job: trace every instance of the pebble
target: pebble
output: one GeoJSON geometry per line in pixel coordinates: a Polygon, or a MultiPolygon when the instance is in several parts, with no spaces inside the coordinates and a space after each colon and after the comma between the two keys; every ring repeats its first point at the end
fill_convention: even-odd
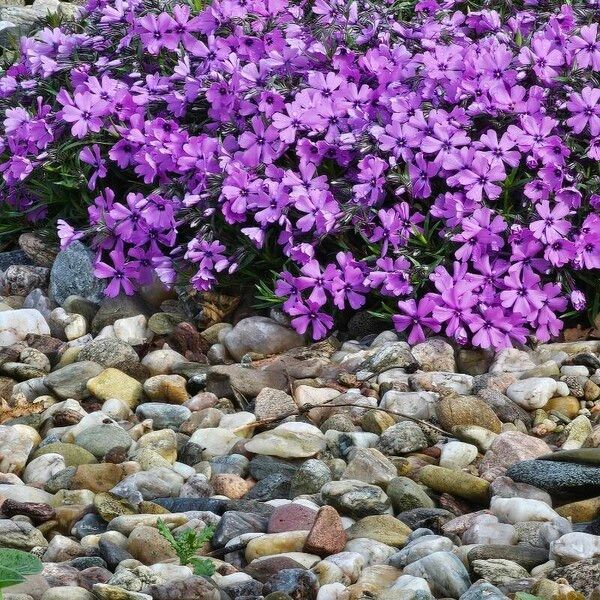
{"type": "Polygon", "coordinates": [[[245,446],[246,451],[254,453],[285,458],[300,458],[313,456],[325,449],[325,437],[319,429],[307,423],[292,422],[280,425],[269,431],[257,434],[245,446]]]}
{"type": "Polygon", "coordinates": [[[94,396],[102,401],[115,398],[120,400],[130,408],[134,409],[140,401],[143,391],[142,384],[135,379],[118,369],[112,368],[107,368],[97,375],[87,381],[87,390],[94,396]]]}
{"type": "Polygon", "coordinates": [[[478,450],[476,446],[462,442],[456,441],[451,441],[444,445],[442,448],[439,464],[441,466],[449,469],[460,470],[466,467],[476,459],[478,454],[478,450]]]}
{"type": "Polygon", "coordinates": [[[358,480],[344,480],[342,481],[333,481],[324,485],[321,490],[321,495],[324,502],[332,506],[342,513],[355,518],[359,518],[373,514],[384,514],[390,506],[390,502],[388,497],[381,488],[358,480]]]}
{"type": "Polygon", "coordinates": [[[486,504],[489,500],[489,482],[462,471],[453,470],[438,466],[429,465],[422,468],[419,472],[419,481],[428,487],[438,492],[450,494],[478,504],[486,504]]]}
{"type": "Polygon", "coordinates": [[[564,396],[568,396],[568,389],[566,385],[548,377],[533,377],[516,382],[509,386],[506,392],[507,396],[516,403],[526,409],[530,410],[544,407],[551,398],[556,395],[564,396]]]}
{"type": "Polygon", "coordinates": [[[50,330],[43,316],[38,310],[32,309],[19,309],[15,310],[0,311],[0,347],[6,347],[25,339],[28,334],[45,335],[50,335],[50,330]]]}
{"type": "Polygon", "coordinates": [[[404,569],[404,574],[412,575],[426,579],[433,594],[440,597],[453,598],[457,599],[469,589],[471,583],[468,572],[458,557],[451,553],[442,551],[433,553],[407,565],[404,569]]]}
{"type": "Polygon", "coordinates": [[[547,504],[539,500],[522,498],[507,498],[493,497],[490,505],[492,513],[502,522],[514,524],[526,521],[551,521],[560,516],[547,504]]]}

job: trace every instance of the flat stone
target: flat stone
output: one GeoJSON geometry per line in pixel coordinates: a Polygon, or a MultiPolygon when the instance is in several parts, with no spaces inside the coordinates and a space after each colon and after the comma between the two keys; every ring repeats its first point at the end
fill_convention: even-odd
{"type": "Polygon", "coordinates": [[[82,361],[69,365],[65,366],[51,373],[44,378],[44,384],[54,392],[60,399],[67,399],[71,398],[79,401],[88,398],[90,393],[87,387],[88,381],[98,375],[102,372],[102,367],[96,363],[89,361],[82,361]]]}
{"type": "Polygon", "coordinates": [[[298,422],[290,422],[278,426],[273,429],[254,436],[245,446],[246,450],[253,453],[288,458],[296,458],[311,457],[324,450],[326,445],[325,437],[319,429],[310,424],[298,422]]]}
{"type": "Polygon", "coordinates": [[[487,504],[489,500],[489,483],[482,479],[469,474],[465,472],[452,470],[437,466],[429,465],[422,468],[419,472],[419,481],[428,487],[440,493],[447,493],[470,501],[479,504],[487,504]]]}
{"type": "Polygon", "coordinates": [[[232,539],[247,533],[266,533],[269,519],[265,516],[239,511],[225,511],[216,527],[211,543],[214,548],[223,548],[232,539]]]}
{"type": "Polygon", "coordinates": [[[304,345],[303,337],[291,329],[283,326],[272,319],[266,317],[252,316],[241,320],[229,331],[223,336],[223,343],[229,353],[235,360],[239,360],[246,354],[250,352],[265,355],[279,354],[289,349],[304,345]]]}
{"type": "Polygon", "coordinates": [[[91,427],[79,433],[75,439],[76,444],[92,453],[95,457],[99,459],[105,456],[108,452],[114,448],[123,448],[128,450],[133,441],[128,432],[118,425],[106,424],[91,427]]]}
{"type": "Polygon", "coordinates": [[[297,406],[292,397],[284,391],[270,388],[265,388],[260,391],[255,400],[255,407],[254,412],[258,420],[270,419],[274,419],[286,414],[292,414],[297,411],[297,406]]]}
{"type": "Polygon", "coordinates": [[[502,423],[491,408],[480,398],[476,396],[462,396],[451,394],[440,399],[436,408],[437,417],[442,427],[448,431],[452,431],[452,427],[459,426],[474,425],[483,427],[495,433],[500,433],[502,427],[502,423]]]}
{"type": "Polygon", "coordinates": [[[528,571],[539,565],[543,564],[549,560],[549,553],[547,549],[537,548],[528,544],[508,545],[502,545],[492,544],[490,545],[483,545],[475,547],[468,552],[468,559],[471,564],[475,560],[500,559],[505,559],[516,563],[522,566],[528,571]]]}
{"type": "Polygon", "coordinates": [[[524,579],[529,576],[529,572],[521,566],[509,560],[503,559],[489,559],[485,560],[474,560],[471,565],[474,572],[479,576],[497,585],[508,584],[515,580],[524,579]]]}
{"type": "Polygon", "coordinates": [[[74,444],[59,442],[54,442],[40,447],[34,452],[33,457],[34,459],[46,454],[57,454],[63,457],[66,467],[72,467],[85,464],[96,463],[97,461],[93,454],[81,447],[74,444]]]}
{"type": "Polygon", "coordinates": [[[317,515],[316,511],[299,504],[292,503],[276,507],[269,520],[267,531],[270,533],[278,533],[286,531],[303,530],[310,530],[314,523],[317,515]]]}
{"type": "Polygon", "coordinates": [[[155,402],[153,403],[144,403],[139,405],[136,410],[136,416],[140,419],[144,420],[148,419],[152,420],[154,429],[177,429],[193,414],[187,407],[183,406],[155,402]]]}
{"type": "Polygon", "coordinates": [[[590,497],[597,493],[600,482],[600,468],[590,464],[582,464],[544,460],[527,460],[516,464],[508,469],[506,474],[515,481],[530,484],[556,494],[579,497],[590,497]]]}
{"type": "Polygon", "coordinates": [[[260,557],[289,552],[301,552],[303,548],[309,532],[307,531],[287,531],[287,532],[268,534],[253,538],[246,546],[245,555],[247,561],[250,562],[260,557]]]}
{"type": "Polygon", "coordinates": [[[87,389],[90,394],[103,401],[114,398],[118,399],[125,403],[129,408],[134,409],[140,401],[143,391],[142,384],[119,369],[109,368],[102,371],[87,382],[87,389]]]}
{"type": "Polygon", "coordinates": [[[522,421],[525,425],[530,426],[532,421],[530,413],[513,401],[507,396],[498,390],[490,388],[484,388],[477,391],[477,396],[481,398],[496,414],[501,421],[505,423],[513,423],[518,420],[522,421]]]}
{"type": "Polygon", "coordinates": [[[288,381],[284,372],[278,369],[266,369],[262,370],[245,368],[237,365],[218,365],[210,367],[206,376],[206,391],[213,393],[220,397],[235,398],[237,393],[247,398],[255,398],[265,388],[288,390],[288,381]]]}
{"type": "Polygon", "coordinates": [[[411,529],[402,522],[391,515],[372,515],[363,518],[351,526],[347,531],[349,539],[365,538],[383,543],[391,546],[402,547],[406,544],[408,537],[411,533],[411,529]]]}

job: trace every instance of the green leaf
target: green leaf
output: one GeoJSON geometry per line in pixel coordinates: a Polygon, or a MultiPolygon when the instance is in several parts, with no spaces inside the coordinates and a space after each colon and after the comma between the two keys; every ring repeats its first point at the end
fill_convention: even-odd
{"type": "Polygon", "coordinates": [[[38,573],[42,571],[43,565],[40,559],[32,554],[23,551],[12,549],[0,549],[0,568],[14,571],[20,575],[29,575],[38,573]]]}
{"type": "Polygon", "coordinates": [[[171,545],[175,550],[178,546],[177,542],[163,520],[159,518],[157,521],[157,528],[159,532],[171,545]]]}
{"type": "Polygon", "coordinates": [[[15,585],[23,582],[24,578],[21,574],[8,568],[0,566],[0,588],[3,588],[15,585]]]}
{"type": "Polygon", "coordinates": [[[195,557],[189,560],[193,567],[194,573],[195,575],[204,576],[209,576],[213,575],[216,569],[214,563],[209,559],[203,559],[195,557]]]}

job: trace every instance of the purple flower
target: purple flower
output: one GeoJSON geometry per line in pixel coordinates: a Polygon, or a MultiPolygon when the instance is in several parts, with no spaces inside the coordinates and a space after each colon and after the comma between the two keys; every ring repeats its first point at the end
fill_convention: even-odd
{"type": "Polygon", "coordinates": [[[131,296],[134,292],[134,286],[133,281],[137,279],[138,272],[135,264],[126,261],[124,254],[121,250],[116,249],[108,253],[112,264],[100,261],[95,262],[94,273],[98,278],[110,278],[111,280],[106,289],[106,294],[112,297],[117,296],[121,290],[131,296]]]}
{"type": "Polygon", "coordinates": [[[392,319],[396,330],[401,331],[411,328],[408,338],[408,343],[413,345],[423,341],[426,339],[424,328],[427,328],[437,333],[441,327],[440,323],[434,318],[430,316],[436,305],[432,297],[426,296],[416,303],[415,300],[399,301],[398,308],[403,314],[393,315],[392,319]]]}
{"type": "Polygon", "coordinates": [[[58,102],[62,104],[63,108],[60,113],[61,117],[65,122],[72,123],[71,131],[73,135],[79,138],[83,138],[89,132],[99,132],[103,124],[103,118],[107,111],[107,105],[104,101],[99,101],[94,95],[88,92],[74,94],[73,98],[63,89],[58,93],[57,98],[58,102]]]}
{"type": "Polygon", "coordinates": [[[87,146],[81,150],[79,157],[82,161],[93,166],[95,170],[93,171],[92,175],[88,181],[88,189],[92,190],[95,189],[98,178],[104,178],[107,174],[106,164],[101,155],[99,146],[95,143],[91,148],[87,146]]]}
{"type": "Polygon", "coordinates": [[[319,304],[309,300],[305,302],[298,302],[287,311],[292,317],[291,324],[298,333],[303,334],[310,328],[313,339],[318,340],[322,339],[333,326],[333,319],[326,312],[321,312],[319,304]]]}
{"type": "Polygon", "coordinates": [[[457,178],[459,183],[465,187],[467,198],[473,199],[477,202],[481,202],[484,193],[491,200],[498,198],[501,192],[502,188],[494,183],[504,180],[506,176],[502,166],[490,161],[486,156],[480,154],[475,156],[470,167],[459,172],[457,178]]]}

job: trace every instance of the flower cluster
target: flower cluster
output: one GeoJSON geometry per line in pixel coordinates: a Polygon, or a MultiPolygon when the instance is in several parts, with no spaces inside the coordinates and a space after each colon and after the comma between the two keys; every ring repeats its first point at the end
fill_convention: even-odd
{"type": "Polygon", "coordinates": [[[22,38],[19,59],[0,76],[2,200],[32,218],[58,218],[62,244],[85,237],[97,253],[96,275],[109,280],[108,294],[130,293],[156,276],[169,285],[183,278],[199,291],[274,276],[270,302],[279,302],[297,330],[320,340],[334,327],[336,315],[364,308],[389,317],[412,343],[423,340],[427,332],[440,332],[462,343],[496,349],[524,342],[529,334],[544,342],[560,334],[564,315],[598,303],[600,254],[600,5],[597,0],[578,0],[562,6],[542,0],[528,0],[522,11],[503,1],[479,7],[453,0],[420,0],[415,3],[374,0],[215,0],[205,8],[156,0],[89,0],[79,21],[22,38]]]}

